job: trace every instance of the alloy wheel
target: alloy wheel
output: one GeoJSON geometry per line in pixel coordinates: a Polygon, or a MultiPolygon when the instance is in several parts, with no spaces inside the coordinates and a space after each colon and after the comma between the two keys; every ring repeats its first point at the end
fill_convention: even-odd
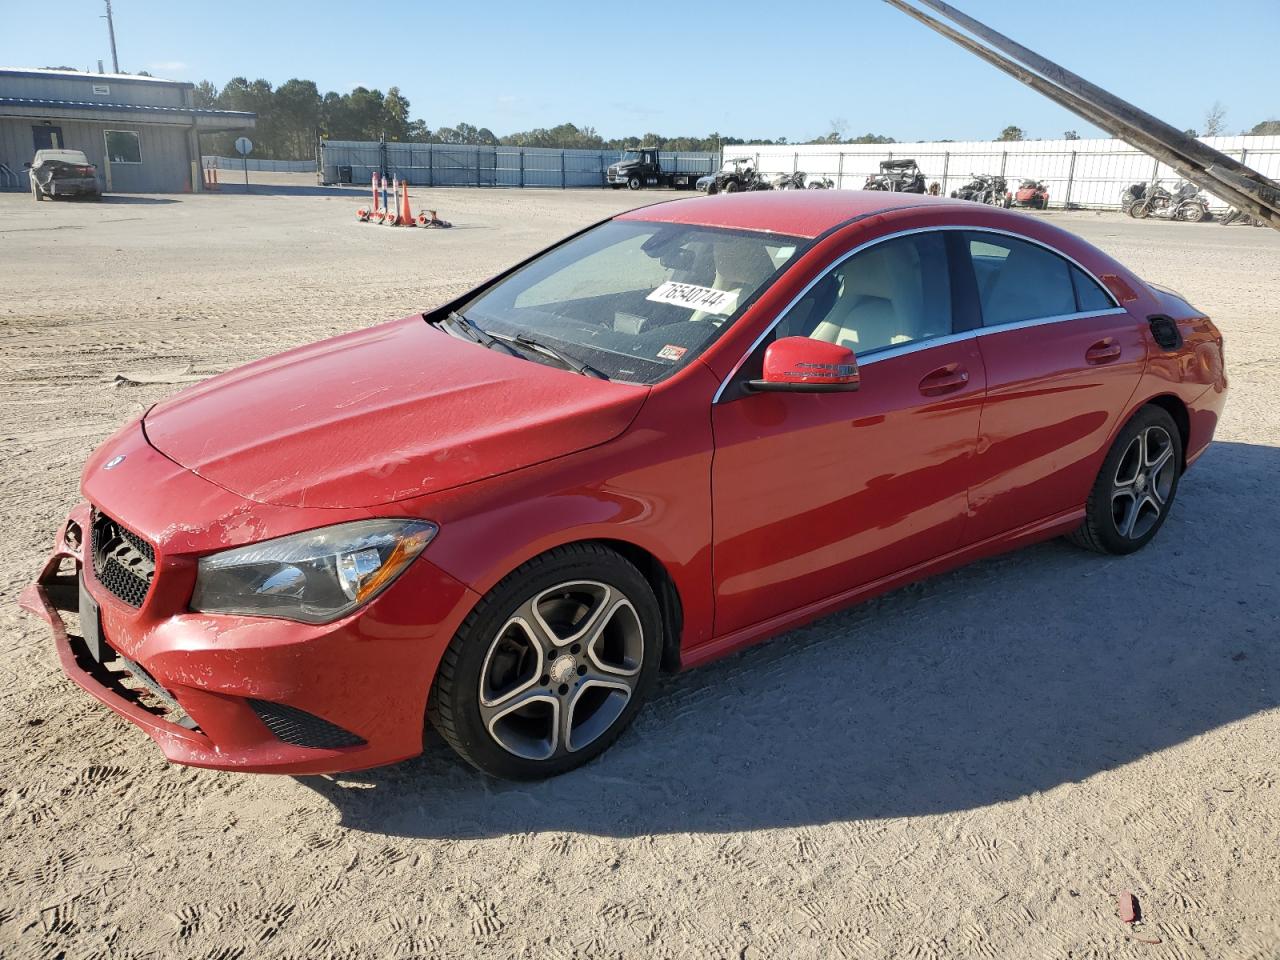
{"type": "Polygon", "coordinates": [[[645,639],[640,619],[630,600],[615,587],[595,581],[574,580],[546,589],[523,602],[491,640],[480,674],[479,705],[482,723],[495,743],[514,756],[541,762],[579,751],[607,732],[622,714],[640,681],[645,639]]]}
{"type": "Polygon", "coordinates": [[[1156,525],[1168,505],[1177,473],[1177,465],[1174,461],[1175,445],[1163,426],[1149,426],[1139,432],[1130,443],[1120,459],[1113,481],[1111,500],[1112,517],[1119,536],[1131,540],[1140,540],[1156,525]]]}

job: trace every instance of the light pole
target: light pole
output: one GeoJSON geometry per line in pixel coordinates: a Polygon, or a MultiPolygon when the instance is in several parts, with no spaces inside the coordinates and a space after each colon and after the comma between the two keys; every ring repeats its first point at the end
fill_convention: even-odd
{"type": "Polygon", "coordinates": [[[113,21],[111,0],[105,0],[106,13],[105,16],[108,26],[113,66],[113,72],[117,74],[120,72],[119,68],[113,21]]]}

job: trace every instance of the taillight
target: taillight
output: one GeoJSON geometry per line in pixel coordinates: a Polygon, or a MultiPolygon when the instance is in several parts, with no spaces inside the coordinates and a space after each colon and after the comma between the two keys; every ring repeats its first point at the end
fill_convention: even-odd
{"type": "Polygon", "coordinates": [[[91,166],[83,166],[76,169],[78,173],[86,177],[95,175],[95,168],[91,166]]]}

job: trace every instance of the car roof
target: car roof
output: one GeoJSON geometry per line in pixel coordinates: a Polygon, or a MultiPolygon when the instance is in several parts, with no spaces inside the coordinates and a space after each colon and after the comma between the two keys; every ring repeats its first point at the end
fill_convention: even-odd
{"type": "Polygon", "coordinates": [[[70,162],[88,163],[87,157],[82,151],[67,149],[43,149],[38,151],[35,156],[38,159],[58,160],[70,162]]]}
{"type": "Polygon", "coordinates": [[[852,220],[900,209],[929,206],[970,209],[975,205],[962,201],[917,194],[881,191],[841,190],[787,190],[783,191],[752,191],[670,201],[636,209],[620,215],[617,219],[673,223],[777,233],[811,239],[852,220]]]}

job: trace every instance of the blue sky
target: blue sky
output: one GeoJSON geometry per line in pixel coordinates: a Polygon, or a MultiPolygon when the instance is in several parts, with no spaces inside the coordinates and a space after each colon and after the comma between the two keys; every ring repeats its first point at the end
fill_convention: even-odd
{"type": "MultiPolygon", "coordinates": [[[[113,0],[121,69],[221,84],[236,74],[280,83],[295,76],[314,79],[323,91],[398,85],[431,128],[465,121],[503,133],[567,121],[596,127],[604,136],[657,133],[806,139],[828,132],[834,119],[844,122],[848,135],[874,131],[900,139],[993,139],[1006,124],[1016,123],[1031,137],[1060,137],[1065,129],[1096,133],[1082,121],[878,0],[810,0],[758,3],[741,0],[657,0],[651,21],[635,15],[639,3],[589,2],[372,3],[221,0],[207,5],[153,0],[113,0]],[[672,11],[687,12],[686,26],[670,26],[672,11]]],[[[1207,107],[1221,100],[1231,134],[1280,114],[1280,0],[1223,0],[1219,3],[1131,0],[957,0],[960,8],[1179,127],[1200,127],[1207,107]],[[1217,28],[1202,16],[1206,8],[1232,23],[1217,28]]],[[[0,63],[13,66],[67,65],[83,68],[110,58],[101,0],[59,0],[56,27],[45,23],[27,0],[0,0],[0,63]]]]}

